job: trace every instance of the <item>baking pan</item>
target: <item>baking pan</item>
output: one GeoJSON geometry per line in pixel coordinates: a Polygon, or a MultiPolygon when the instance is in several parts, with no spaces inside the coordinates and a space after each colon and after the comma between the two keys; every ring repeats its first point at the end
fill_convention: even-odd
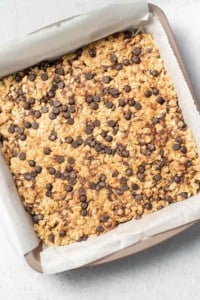
{"type": "MultiPolygon", "coordinates": [[[[164,241],[172,237],[193,225],[196,222],[193,222],[164,232],[144,239],[144,240],[131,246],[121,250],[111,255],[105,257],[89,264],[84,266],[93,266],[98,265],[119,259],[136,253],[146,249],[164,241]]],[[[158,18],[168,38],[170,45],[171,46],[184,76],[186,82],[189,88],[198,109],[199,111],[199,106],[192,84],[188,75],[182,59],[174,37],[172,32],[168,21],[166,16],[162,10],[157,6],[149,3],[149,11],[158,18]]],[[[41,243],[39,246],[30,252],[25,255],[25,258],[28,264],[35,270],[42,273],[42,268],[40,262],[40,253],[42,245],[41,243]]]]}

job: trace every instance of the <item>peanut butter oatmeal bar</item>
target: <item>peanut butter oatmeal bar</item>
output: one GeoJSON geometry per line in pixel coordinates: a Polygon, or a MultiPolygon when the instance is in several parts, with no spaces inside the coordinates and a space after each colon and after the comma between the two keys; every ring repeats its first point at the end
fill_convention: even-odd
{"type": "Polygon", "coordinates": [[[91,44],[54,62],[43,62],[38,65],[0,80],[0,137],[2,144],[2,151],[13,175],[16,186],[25,208],[32,216],[36,233],[46,245],[64,245],[104,233],[114,228],[120,223],[139,218],[175,202],[181,201],[199,192],[200,174],[200,161],[197,154],[197,147],[190,130],[185,123],[177,101],[177,95],[151,35],[143,32],[133,37],[129,31],[113,35],[91,44]]]}

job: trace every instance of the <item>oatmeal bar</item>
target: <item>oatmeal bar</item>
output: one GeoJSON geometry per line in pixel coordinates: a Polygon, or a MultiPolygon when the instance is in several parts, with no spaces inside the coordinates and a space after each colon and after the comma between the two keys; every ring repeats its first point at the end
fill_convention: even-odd
{"type": "Polygon", "coordinates": [[[133,37],[129,31],[113,35],[89,45],[52,63],[46,62],[0,80],[0,138],[2,142],[2,151],[13,175],[16,186],[25,208],[32,216],[36,233],[46,245],[64,245],[104,233],[114,228],[120,223],[139,218],[175,202],[181,201],[199,192],[200,168],[200,161],[197,154],[197,147],[190,130],[185,123],[177,101],[177,95],[151,35],[143,32],[133,37]]]}

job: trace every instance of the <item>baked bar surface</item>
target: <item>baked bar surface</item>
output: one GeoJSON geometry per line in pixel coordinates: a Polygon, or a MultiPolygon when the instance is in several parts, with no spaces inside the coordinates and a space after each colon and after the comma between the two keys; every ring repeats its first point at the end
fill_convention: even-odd
{"type": "Polygon", "coordinates": [[[26,210],[33,216],[34,228],[40,239],[47,245],[64,245],[104,233],[114,228],[120,223],[139,218],[162,208],[174,202],[181,201],[199,192],[200,168],[200,161],[197,154],[197,147],[190,130],[185,123],[177,101],[177,95],[151,35],[144,32],[133,36],[128,32],[116,34],[91,44],[52,63],[46,62],[0,80],[0,136],[2,143],[2,151],[12,173],[20,196],[26,210]]]}

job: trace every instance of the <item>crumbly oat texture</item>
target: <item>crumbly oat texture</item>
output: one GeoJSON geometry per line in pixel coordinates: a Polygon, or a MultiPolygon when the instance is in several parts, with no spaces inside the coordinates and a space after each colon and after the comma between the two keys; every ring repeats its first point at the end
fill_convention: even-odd
{"type": "Polygon", "coordinates": [[[120,223],[151,213],[172,203],[181,201],[197,193],[199,189],[200,171],[200,161],[197,155],[197,147],[190,131],[184,121],[171,80],[165,69],[157,47],[150,34],[143,33],[133,36],[128,32],[113,35],[89,45],[75,53],[67,55],[53,63],[45,62],[6,78],[0,81],[0,135],[3,153],[13,175],[21,199],[27,211],[33,216],[34,228],[41,240],[48,245],[64,245],[106,232],[114,228],[120,223]]]}

